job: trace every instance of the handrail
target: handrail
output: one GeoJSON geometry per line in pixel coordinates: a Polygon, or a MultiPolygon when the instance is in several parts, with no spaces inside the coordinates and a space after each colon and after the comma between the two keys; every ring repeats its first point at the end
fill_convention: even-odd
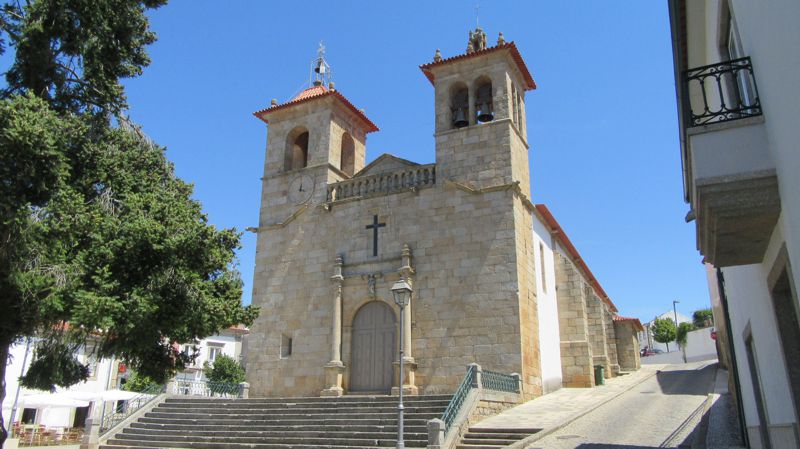
{"type": "Polygon", "coordinates": [[[469,393],[469,392],[475,385],[476,365],[470,365],[464,378],[448,404],[443,414],[441,419],[445,424],[444,432],[446,436],[469,393]]]}
{"type": "Polygon", "coordinates": [[[516,393],[520,393],[519,379],[518,377],[493,371],[483,370],[481,376],[482,388],[505,392],[516,393]]]}
{"type": "Polygon", "coordinates": [[[383,173],[343,180],[329,185],[327,189],[327,202],[334,202],[352,198],[358,198],[378,194],[385,194],[433,186],[436,182],[436,164],[427,164],[392,172],[383,173]]]}
{"type": "Polygon", "coordinates": [[[151,385],[136,396],[129,400],[125,401],[121,412],[114,406],[111,410],[103,414],[100,427],[100,435],[104,434],[131,415],[157,398],[160,394],[164,392],[165,385],[151,385]]]}

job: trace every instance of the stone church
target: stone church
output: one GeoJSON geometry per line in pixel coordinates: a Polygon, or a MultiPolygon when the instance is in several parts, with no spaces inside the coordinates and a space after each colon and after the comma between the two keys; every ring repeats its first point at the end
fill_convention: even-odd
{"type": "Polygon", "coordinates": [[[435,106],[435,163],[423,165],[384,153],[366,165],[366,137],[378,127],[325,78],[326,62],[319,57],[316,82],[291,100],[254,113],[269,126],[258,232],[253,301],[262,311],[251,331],[246,364],[251,396],[309,396],[397,392],[399,375],[398,350],[404,350],[404,392],[411,394],[451,393],[459,386],[469,363],[478,363],[486,370],[519,374],[525,397],[534,397],[564,386],[593,386],[594,365],[604,365],[606,376],[638,368],[638,320],[622,318],[546,206],[531,203],[525,94],[537,87],[516,45],[499,37],[495,46],[487,46],[485,33],[480,28],[470,34],[466,53],[445,59],[437,51],[433,61],[419,67],[433,86],[435,106]],[[401,278],[413,285],[411,305],[404,309],[402,342],[399,311],[389,288],[401,278]]]}

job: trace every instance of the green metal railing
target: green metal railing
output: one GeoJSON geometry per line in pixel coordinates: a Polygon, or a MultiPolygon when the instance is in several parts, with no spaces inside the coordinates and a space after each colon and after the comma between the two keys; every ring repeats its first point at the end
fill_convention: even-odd
{"type": "Polygon", "coordinates": [[[100,429],[100,434],[102,435],[112,428],[155,399],[164,392],[164,385],[152,385],[144,390],[138,395],[129,400],[120,403],[120,407],[114,407],[109,411],[104,411],[101,422],[100,429]]]}
{"type": "Polygon", "coordinates": [[[520,393],[519,378],[517,377],[497,372],[496,372],[484,370],[481,376],[482,388],[505,392],[520,393]]]}
{"type": "Polygon", "coordinates": [[[180,380],[175,382],[175,388],[169,393],[176,394],[194,396],[218,397],[227,398],[239,398],[241,393],[239,384],[234,384],[206,381],[196,381],[180,380]]]}
{"type": "Polygon", "coordinates": [[[473,388],[476,371],[476,367],[473,365],[469,366],[466,374],[459,387],[454,394],[443,414],[441,419],[445,424],[445,435],[448,433],[466,398],[469,392],[473,388]]]}
{"type": "Polygon", "coordinates": [[[445,425],[444,430],[445,436],[449,432],[471,389],[478,387],[489,390],[514,393],[520,394],[520,380],[518,376],[505,374],[492,371],[480,370],[479,365],[470,365],[464,378],[450,401],[441,418],[445,425]],[[477,378],[480,374],[480,387],[478,384],[477,378]]]}

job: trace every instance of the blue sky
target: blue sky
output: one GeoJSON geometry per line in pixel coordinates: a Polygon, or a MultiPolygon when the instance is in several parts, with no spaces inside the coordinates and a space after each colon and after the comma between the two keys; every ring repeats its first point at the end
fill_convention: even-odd
{"type": "MultiPolygon", "coordinates": [[[[695,248],[694,225],[683,222],[688,208],[682,200],[681,173],[667,2],[633,0],[608,2],[483,1],[478,17],[492,44],[501,30],[507,40],[516,42],[539,87],[526,95],[533,202],[548,204],[622,314],[647,319],[672,308],[672,299],[680,299],[679,311],[686,314],[708,305],[708,294],[700,255],[695,248]]],[[[309,63],[323,39],[337,88],[382,129],[367,138],[367,162],[386,152],[422,163],[434,161],[433,90],[417,66],[430,61],[438,47],[445,58],[465,52],[468,30],[475,27],[475,1],[336,2],[198,1],[176,1],[149,14],[159,39],[150,49],[152,64],[140,78],[126,81],[132,116],[157,143],[165,146],[181,177],[195,184],[195,197],[202,202],[212,224],[243,229],[257,224],[267,127],[250,114],[277,98],[282,103],[307,85],[309,63]]],[[[255,235],[245,232],[238,258],[245,285],[244,302],[250,302],[255,254],[255,235]]]]}

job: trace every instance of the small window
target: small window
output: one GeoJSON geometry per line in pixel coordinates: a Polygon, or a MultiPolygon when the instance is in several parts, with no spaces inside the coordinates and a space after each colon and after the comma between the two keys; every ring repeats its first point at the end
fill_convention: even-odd
{"type": "Polygon", "coordinates": [[[221,346],[213,346],[209,345],[208,350],[208,355],[207,360],[208,362],[213,364],[215,362],[216,358],[222,354],[222,351],[223,347],[221,346]]]}
{"type": "Polygon", "coordinates": [[[25,424],[34,424],[36,419],[37,409],[33,408],[25,408],[22,413],[21,422],[25,424]]]}
{"type": "Polygon", "coordinates": [[[349,176],[353,176],[355,169],[355,148],[353,139],[348,132],[342,135],[341,147],[340,166],[340,170],[349,176]]]}
{"type": "Polygon", "coordinates": [[[281,358],[286,358],[292,355],[292,338],[285,334],[282,334],[281,339],[281,358]]]}
{"type": "Polygon", "coordinates": [[[544,293],[547,293],[546,270],[545,265],[545,253],[543,244],[540,241],[539,245],[540,267],[542,288],[544,293]]]}

